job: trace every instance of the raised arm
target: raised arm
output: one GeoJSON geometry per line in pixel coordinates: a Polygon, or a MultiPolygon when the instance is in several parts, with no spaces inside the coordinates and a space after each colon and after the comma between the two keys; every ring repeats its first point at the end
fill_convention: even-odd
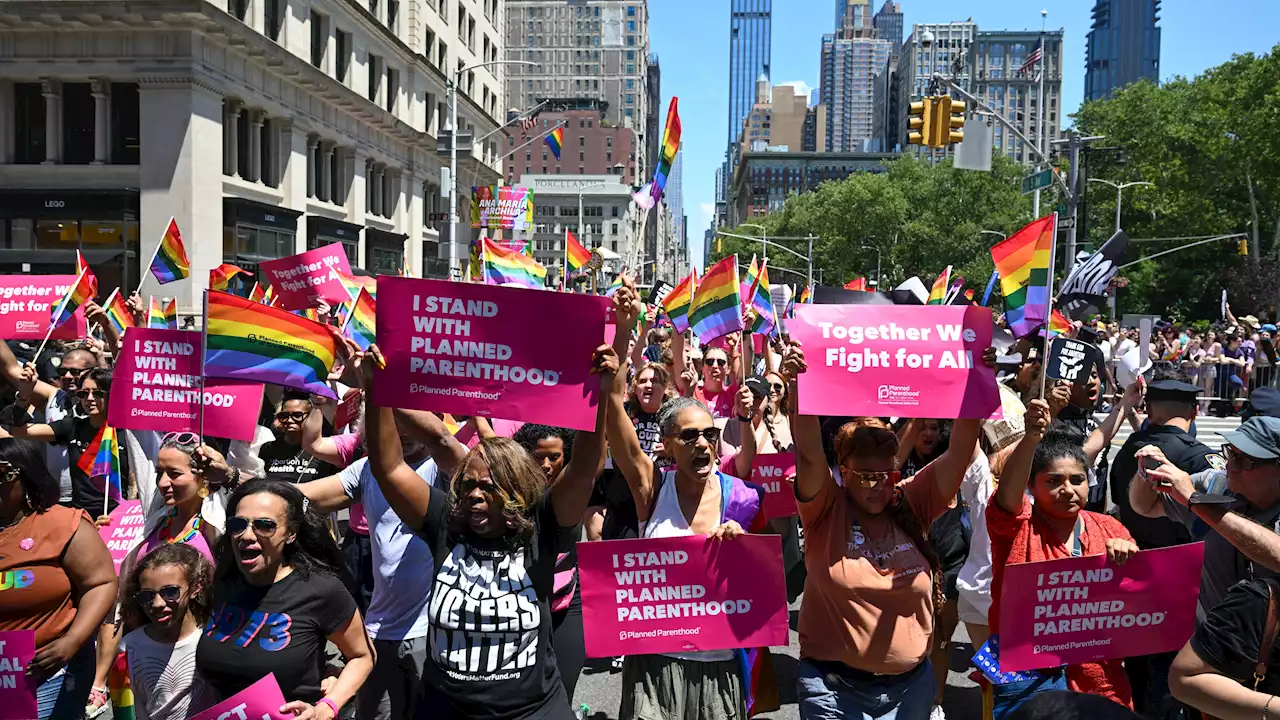
{"type": "Polygon", "coordinates": [[[423,443],[441,471],[447,475],[452,473],[466,456],[468,449],[455,439],[453,435],[440,417],[433,413],[425,411],[398,409],[396,415],[398,419],[415,439],[423,443]]]}
{"type": "Polygon", "coordinates": [[[350,507],[355,501],[347,494],[340,475],[334,475],[298,484],[298,488],[310,502],[313,509],[322,514],[332,513],[350,507]]]}
{"type": "Polygon", "coordinates": [[[329,401],[327,397],[314,395],[311,398],[311,410],[304,422],[302,428],[302,448],[311,455],[331,465],[340,467],[344,464],[336,442],[333,437],[326,437],[322,435],[324,417],[323,408],[329,401]]]}
{"type": "Polygon", "coordinates": [[[575,437],[572,456],[554,482],[551,497],[557,520],[561,527],[573,527],[581,523],[589,503],[595,479],[604,468],[606,423],[610,405],[603,396],[610,392],[619,369],[618,357],[611,346],[602,345],[594,351],[592,373],[600,376],[601,398],[598,404],[595,428],[590,432],[579,432],[575,437]]]}
{"type": "Polygon", "coordinates": [[[895,461],[895,467],[900,468],[904,465],[909,457],[914,445],[915,440],[919,430],[920,423],[920,419],[912,418],[901,428],[898,434],[898,449],[895,461]]]}
{"type": "Polygon", "coordinates": [[[797,500],[810,501],[821,492],[825,483],[834,482],[823,451],[821,429],[818,417],[798,414],[799,401],[798,376],[808,369],[801,344],[793,340],[783,356],[783,372],[790,384],[789,395],[797,400],[792,406],[790,421],[795,449],[797,466],[796,470],[795,491],[797,500]]]}
{"type": "MultiPolygon", "coordinates": [[[[370,405],[366,415],[366,443],[370,469],[392,508],[405,526],[414,531],[421,530],[427,512],[431,489],[405,460],[392,409],[370,405]]],[[[365,363],[362,372],[362,385],[368,396],[372,397],[373,384],[372,367],[378,363],[365,363]]],[[[375,344],[368,351],[376,360],[381,358],[380,351],[375,344]]],[[[351,341],[346,340],[348,352],[353,355],[359,350],[351,341]]]]}
{"type": "Polygon", "coordinates": [[[22,366],[13,354],[7,343],[0,342],[0,373],[11,385],[20,390],[24,390],[33,397],[38,397],[43,403],[56,395],[57,388],[37,379],[33,365],[22,366]]]}
{"type": "MultiPolygon", "coordinates": [[[[608,409],[605,427],[608,442],[616,468],[621,473],[632,493],[638,512],[645,513],[652,504],[653,474],[653,463],[641,445],[634,427],[625,409],[626,381],[627,373],[619,369],[608,388],[608,409]]],[[[620,328],[624,322],[633,322],[639,311],[638,297],[630,278],[624,278],[624,286],[613,295],[615,319],[620,328]]],[[[620,358],[625,356],[627,340],[623,332],[614,332],[613,353],[620,358]]]]}
{"type": "Polygon", "coordinates": [[[1025,417],[1025,434],[1008,458],[995,493],[995,500],[1003,510],[1016,515],[1022,511],[1024,494],[1030,478],[1030,472],[1036,448],[1047,432],[1050,421],[1050,413],[1048,405],[1044,400],[1034,399],[1028,405],[1025,417]]]}
{"type": "Polygon", "coordinates": [[[1142,398],[1142,383],[1134,382],[1124,389],[1124,394],[1107,415],[1106,419],[1089,436],[1084,442],[1084,455],[1088,461],[1088,467],[1093,467],[1094,463],[1115,437],[1120,430],[1120,425],[1142,398]]]}
{"type": "MultiPolygon", "coordinates": [[[[959,419],[954,423],[948,448],[933,464],[935,478],[944,497],[953,498],[958,492],[966,470],[971,463],[981,431],[983,420],[978,419],[959,419]]],[[[994,369],[996,356],[994,348],[987,348],[983,354],[983,363],[994,369]]]]}
{"type": "Polygon", "coordinates": [[[734,457],[734,473],[738,478],[749,479],[759,445],[759,431],[755,425],[755,420],[762,417],[765,397],[756,397],[744,383],[739,388],[736,404],[736,417],[729,423],[738,423],[741,427],[741,443],[734,457]],[[743,422],[741,418],[747,418],[747,422],[743,422]]]}

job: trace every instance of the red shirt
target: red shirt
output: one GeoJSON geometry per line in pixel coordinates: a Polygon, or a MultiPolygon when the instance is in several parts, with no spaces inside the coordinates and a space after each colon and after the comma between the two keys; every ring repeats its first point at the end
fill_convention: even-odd
{"type": "MultiPolygon", "coordinates": [[[[1038,516],[1033,513],[1031,500],[1024,496],[1021,511],[1016,515],[1005,511],[993,497],[986,510],[987,528],[991,543],[993,566],[992,601],[989,616],[991,631],[998,635],[1003,578],[1006,565],[1066,558],[1072,557],[1071,549],[1059,540],[1056,533],[1038,516]]],[[[1132,709],[1132,692],[1120,658],[1107,661],[1067,666],[1066,672],[1068,683],[1073,691],[1105,696],[1132,709]]],[[[1105,554],[1107,539],[1120,538],[1132,541],[1131,535],[1120,522],[1106,515],[1082,510],[1083,526],[1079,539],[1083,556],[1105,554]]]]}

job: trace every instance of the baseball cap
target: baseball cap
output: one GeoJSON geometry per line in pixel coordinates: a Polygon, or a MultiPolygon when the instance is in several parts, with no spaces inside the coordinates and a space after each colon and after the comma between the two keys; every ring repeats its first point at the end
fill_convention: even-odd
{"type": "Polygon", "coordinates": [[[1254,390],[1248,397],[1250,417],[1259,416],[1280,417],[1280,390],[1269,387],[1261,387],[1254,390]]]}
{"type": "Polygon", "coordinates": [[[1243,423],[1236,432],[1220,433],[1226,443],[1232,445],[1245,455],[1262,460],[1269,460],[1280,458],[1280,418],[1264,416],[1255,416],[1243,423]]]}

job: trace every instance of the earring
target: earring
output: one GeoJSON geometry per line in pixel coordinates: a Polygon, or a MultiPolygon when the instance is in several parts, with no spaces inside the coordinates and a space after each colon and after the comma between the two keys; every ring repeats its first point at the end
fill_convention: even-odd
{"type": "Polygon", "coordinates": [[[201,485],[197,492],[198,497],[202,499],[207,499],[209,495],[209,491],[207,486],[201,485]]]}

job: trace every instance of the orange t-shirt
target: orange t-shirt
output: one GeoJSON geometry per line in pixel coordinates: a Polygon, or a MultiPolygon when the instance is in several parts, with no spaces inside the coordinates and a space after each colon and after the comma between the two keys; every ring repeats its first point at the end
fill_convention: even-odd
{"type": "MultiPolygon", "coordinates": [[[[893,539],[881,549],[864,540],[858,544],[852,533],[853,519],[845,492],[832,481],[827,481],[814,499],[797,503],[805,532],[807,580],[798,624],[801,658],[837,662],[865,672],[898,675],[916,668],[929,654],[933,628],[932,579],[928,562],[905,531],[893,524],[893,539]],[[863,553],[881,551],[886,570],[883,574],[863,553]]],[[[939,491],[932,463],[900,484],[912,511],[926,530],[947,508],[950,500],[939,491]]]]}
{"type": "Polygon", "coordinates": [[[77,612],[72,594],[72,584],[61,565],[61,558],[82,520],[90,518],[84,511],[54,505],[46,511],[25,516],[17,525],[0,532],[0,631],[34,630],[37,650],[62,636],[71,625],[77,612]]]}

